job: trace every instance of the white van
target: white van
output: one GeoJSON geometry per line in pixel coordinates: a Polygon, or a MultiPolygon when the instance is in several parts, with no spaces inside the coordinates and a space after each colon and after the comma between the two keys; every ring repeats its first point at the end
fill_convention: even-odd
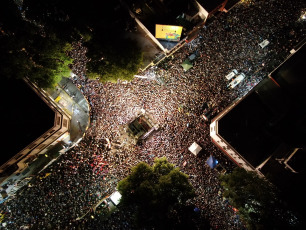
{"type": "Polygon", "coordinates": [[[229,74],[224,77],[228,80],[229,80],[233,78],[234,76],[238,74],[238,72],[235,68],[234,70],[232,70],[229,74]]]}
{"type": "Polygon", "coordinates": [[[246,76],[242,73],[240,74],[233,80],[229,83],[229,87],[232,88],[236,87],[245,77],[246,76]]]}
{"type": "Polygon", "coordinates": [[[264,48],[270,43],[267,39],[265,40],[260,43],[259,42],[259,46],[262,48],[264,48]]]}

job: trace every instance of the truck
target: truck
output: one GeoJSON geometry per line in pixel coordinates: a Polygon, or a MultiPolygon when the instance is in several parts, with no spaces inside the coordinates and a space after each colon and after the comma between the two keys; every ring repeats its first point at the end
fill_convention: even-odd
{"type": "Polygon", "coordinates": [[[245,77],[246,76],[242,73],[240,74],[234,79],[229,83],[228,87],[232,88],[232,89],[236,87],[245,77]]]}
{"type": "Polygon", "coordinates": [[[230,73],[225,76],[225,78],[228,80],[230,80],[239,73],[238,72],[236,69],[233,69],[230,73]]]}

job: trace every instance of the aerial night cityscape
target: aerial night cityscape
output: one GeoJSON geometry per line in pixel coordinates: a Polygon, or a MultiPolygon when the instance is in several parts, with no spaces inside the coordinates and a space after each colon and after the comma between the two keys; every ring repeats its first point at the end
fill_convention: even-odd
{"type": "Polygon", "coordinates": [[[306,189],[304,185],[306,177],[306,0],[115,0],[109,1],[87,0],[0,0],[0,71],[2,83],[2,122],[0,176],[0,229],[93,230],[175,229],[190,230],[275,230],[306,229],[306,189]]]}

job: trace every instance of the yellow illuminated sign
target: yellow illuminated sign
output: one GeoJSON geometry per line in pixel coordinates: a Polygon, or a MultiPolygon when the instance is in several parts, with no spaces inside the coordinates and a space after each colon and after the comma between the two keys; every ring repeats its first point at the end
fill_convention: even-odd
{"type": "Polygon", "coordinates": [[[55,102],[59,102],[61,100],[61,96],[58,96],[55,100],[55,102]]]}
{"type": "Polygon", "coordinates": [[[163,39],[173,41],[179,41],[180,39],[183,27],[179,26],[166,25],[162,25],[156,24],[156,33],[155,37],[158,39],[163,39]]]}

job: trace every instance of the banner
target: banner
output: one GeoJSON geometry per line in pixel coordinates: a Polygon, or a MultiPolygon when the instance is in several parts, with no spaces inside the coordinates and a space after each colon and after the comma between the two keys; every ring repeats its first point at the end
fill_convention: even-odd
{"type": "Polygon", "coordinates": [[[172,41],[179,41],[180,39],[183,27],[179,26],[166,25],[162,25],[156,24],[156,31],[155,37],[158,39],[162,39],[172,41]]]}

